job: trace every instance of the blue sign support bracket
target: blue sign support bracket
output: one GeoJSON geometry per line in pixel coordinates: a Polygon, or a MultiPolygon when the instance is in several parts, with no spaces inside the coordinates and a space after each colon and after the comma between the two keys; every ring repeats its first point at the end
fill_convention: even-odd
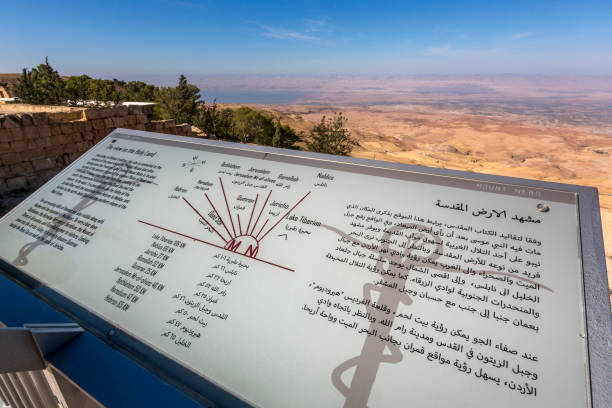
{"type": "Polygon", "coordinates": [[[23,326],[30,330],[37,342],[44,356],[46,356],[52,353],[61,347],[67,346],[69,342],[84,332],[84,331],[78,324],[74,323],[36,324],[30,323],[23,326]]]}

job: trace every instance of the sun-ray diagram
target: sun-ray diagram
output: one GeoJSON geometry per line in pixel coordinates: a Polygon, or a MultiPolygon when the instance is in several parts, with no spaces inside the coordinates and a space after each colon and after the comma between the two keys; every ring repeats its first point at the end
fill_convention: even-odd
{"type": "Polygon", "coordinates": [[[216,217],[217,229],[187,198],[181,197],[185,204],[210,228],[212,233],[223,242],[217,243],[211,242],[168,228],[142,220],[137,220],[142,224],[184,237],[206,245],[229,251],[294,273],[293,269],[257,257],[262,242],[280,223],[284,219],[309,196],[311,192],[307,193],[300,199],[283,215],[279,217],[274,224],[265,229],[271,219],[264,216],[265,221],[261,218],[274,190],[269,191],[262,206],[256,212],[259,199],[259,193],[255,197],[246,226],[244,226],[245,220],[241,220],[239,212],[232,214],[221,176],[219,181],[224,201],[219,208],[223,212],[223,203],[227,214],[222,215],[207,193],[204,194],[207,203],[216,217]]]}

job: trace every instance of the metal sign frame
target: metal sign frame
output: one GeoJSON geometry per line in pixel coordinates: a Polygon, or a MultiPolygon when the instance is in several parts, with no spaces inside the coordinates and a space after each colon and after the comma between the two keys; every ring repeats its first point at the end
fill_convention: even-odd
{"type": "MultiPolygon", "coordinates": [[[[461,182],[480,183],[485,186],[522,187],[526,189],[548,190],[548,194],[574,195],[577,201],[579,222],[579,236],[581,252],[585,320],[587,333],[588,372],[591,408],[612,407],[612,377],[612,324],[598,195],[596,188],[442,169],[328,155],[308,152],[184,137],[125,129],[116,129],[102,141],[115,138],[133,139],[146,139],[159,144],[169,144],[231,154],[245,155],[265,159],[314,165],[322,164],[354,172],[382,175],[395,173],[416,174],[422,177],[432,176],[461,182]]],[[[111,347],[120,351],[164,380],[201,403],[224,407],[249,407],[249,404],[211,380],[203,377],[145,344],[33,278],[0,257],[0,272],[24,288],[30,293],[72,319],[111,347]]],[[[70,171],[80,164],[78,159],[62,171],[58,176],[70,171]]]]}

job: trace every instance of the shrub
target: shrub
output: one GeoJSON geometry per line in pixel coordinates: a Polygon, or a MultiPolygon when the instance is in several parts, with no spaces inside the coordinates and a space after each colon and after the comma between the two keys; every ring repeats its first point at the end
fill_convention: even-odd
{"type": "Polygon", "coordinates": [[[342,112],[335,112],[333,118],[327,118],[323,116],[319,124],[316,125],[311,132],[311,140],[307,144],[308,149],[315,152],[325,153],[339,155],[348,155],[353,149],[355,142],[351,137],[351,132],[345,126],[347,119],[342,114],[342,112]]]}

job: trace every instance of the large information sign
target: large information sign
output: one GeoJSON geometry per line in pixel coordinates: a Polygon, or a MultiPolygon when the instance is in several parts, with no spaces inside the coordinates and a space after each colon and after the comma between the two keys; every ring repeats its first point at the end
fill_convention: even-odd
{"type": "MultiPolygon", "coordinates": [[[[135,340],[131,355],[157,355],[195,374],[209,388],[249,405],[267,407],[590,407],[592,397],[578,198],[576,192],[445,175],[380,166],[373,162],[339,161],[323,156],[118,129],[7,215],[0,223],[0,254],[10,275],[32,278],[96,319],[80,319],[84,327],[95,330],[100,318],[135,340]]],[[[198,382],[190,382],[189,389],[199,394],[198,382]]]]}

